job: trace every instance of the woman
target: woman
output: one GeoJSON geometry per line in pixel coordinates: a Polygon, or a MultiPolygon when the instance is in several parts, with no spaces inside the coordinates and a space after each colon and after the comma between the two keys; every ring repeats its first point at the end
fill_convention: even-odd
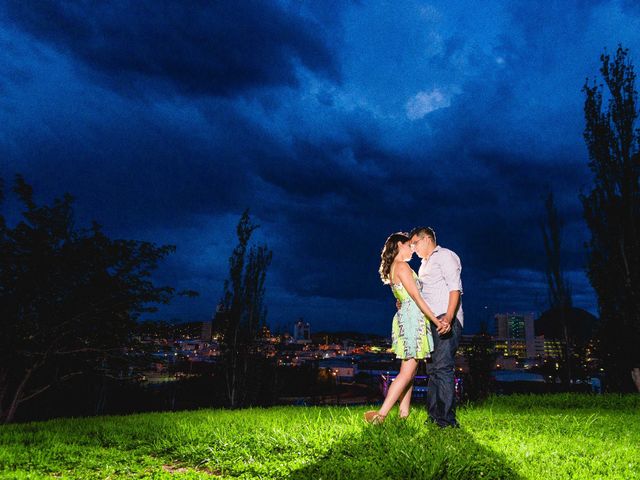
{"type": "Polygon", "coordinates": [[[399,304],[399,309],[393,319],[392,328],[392,350],[402,361],[400,372],[390,386],[382,406],[378,411],[369,411],[365,413],[365,420],[370,423],[378,424],[383,422],[395,402],[400,401],[399,412],[401,418],[406,418],[409,414],[413,382],[418,364],[418,360],[428,358],[433,348],[433,343],[430,324],[427,318],[440,330],[443,326],[420,295],[420,279],[407,263],[413,255],[409,237],[403,233],[393,233],[386,241],[381,254],[380,276],[383,283],[391,285],[391,289],[399,304]]]}

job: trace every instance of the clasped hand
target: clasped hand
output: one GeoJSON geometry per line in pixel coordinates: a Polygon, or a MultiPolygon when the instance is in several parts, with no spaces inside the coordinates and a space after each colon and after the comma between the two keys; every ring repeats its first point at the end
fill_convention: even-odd
{"type": "Polygon", "coordinates": [[[439,323],[435,323],[438,334],[442,335],[448,333],[451,329],[451,319],[448,318],[446,314],[439,316],[438,319],[439,323]]]}

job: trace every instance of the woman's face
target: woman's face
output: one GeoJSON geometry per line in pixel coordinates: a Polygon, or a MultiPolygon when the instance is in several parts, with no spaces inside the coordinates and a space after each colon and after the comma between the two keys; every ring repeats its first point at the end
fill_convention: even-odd
{"type": "Polygon", "coordinates": [[[398,242],[399,253],[400,257],[401,258],[405,261],[407,261],[411,260],[413,253],[410,243],[410,241],[405,241],[407,242],[398,242]]]}

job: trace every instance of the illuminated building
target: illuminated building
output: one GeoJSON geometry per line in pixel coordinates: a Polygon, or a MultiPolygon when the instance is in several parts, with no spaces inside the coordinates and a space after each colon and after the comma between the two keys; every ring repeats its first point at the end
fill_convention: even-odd
{"type": "Polygon", "coordinates": [[[544,340],[544,358],[561,358],[563,355],[564,347],[564,343],[560,341],[550,339],[552,340],[544,340]]]}
{"type": "Polygon", "coordinates": [[[210,320],[211,321],[206,321],[202,322],[202,325],[200,339],[206,342],[208,342],[212,340],[212,321],[210,320]]]}
{"type": "Polygon", "coordinates": [[[310,324],[301,319],[295,323],[294,327],[294,331],[293,338],[296,343],[311,343],[310,324]]]}
{"type": "Polygon", "coordinates": [[[519,358],[534,358],[539,352],[540,348],[539,341],[536,340],[534,326],[534,315],[531,313],[522,314],[516,313],[495,314],[495,328],[497,336],[494,340],[496,352],[505,356],[513,356],[519,358]]]}

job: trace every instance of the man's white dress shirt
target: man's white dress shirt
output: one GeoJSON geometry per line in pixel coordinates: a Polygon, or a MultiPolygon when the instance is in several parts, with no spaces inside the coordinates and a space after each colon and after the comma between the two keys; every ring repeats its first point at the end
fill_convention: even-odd
{"type": "MultiPolygon", "coordinates": [[[[423,258],[418,274],[422,284],[422,288],[421,293],[424,299],[436,316],[447,313],[449,298],[449,292],[456,290],[460,291],[461,297],[463,292],[461,278],[461,263],[459,257],[451,250],[438,246],[437,245],[427,260],[423,258]]],[[[456,317],[462,326],[464,318],[462,306],[462,299],[460,299],[460,304],[456,317]]]]}

